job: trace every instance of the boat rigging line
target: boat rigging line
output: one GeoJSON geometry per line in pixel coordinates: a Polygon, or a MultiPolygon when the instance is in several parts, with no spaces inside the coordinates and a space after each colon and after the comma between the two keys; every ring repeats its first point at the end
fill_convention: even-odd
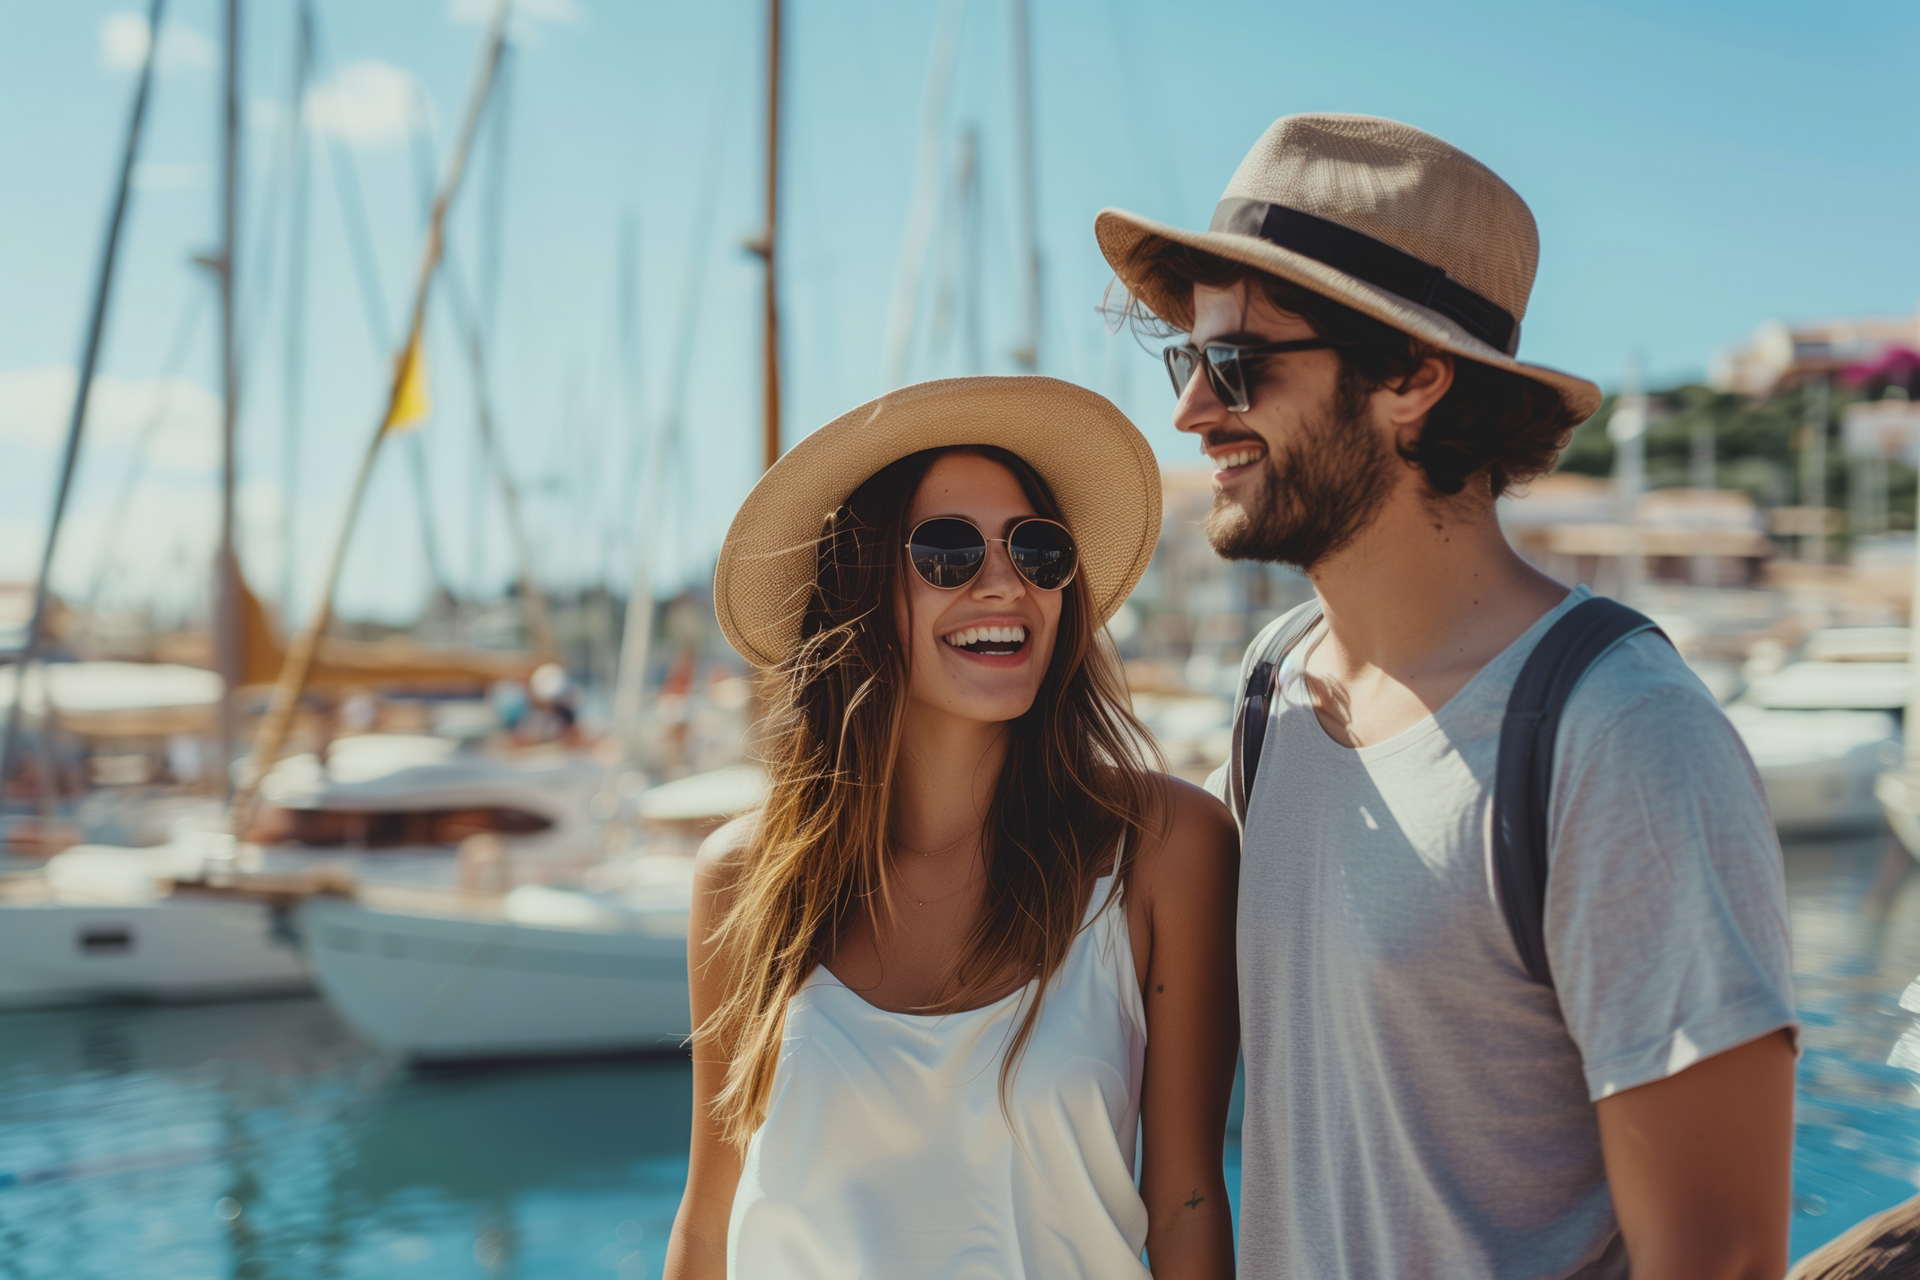
{"type": "Polygon", "coordinates": [[[217,721],[217,750],[222,796],[232,796],[232,762],[236,753],[238,690],[242,674],[240,581],[234,543],[237,472],[237,419],[240,393],[235,305],[236,252],[239,246],[239,69],[243,51],[240,41],[240,0],[226,0],[222,126],[222,159],[221,247],[216,267],[220,301],[222,390],[220,538],[216,564],[215,654],[223,686],[217,721]]]}
{"type": "Polygon", "coordinates": [[[1040,366],[1042,319],[1042,267],[1038,235],[1037,190],[1030,45],[1031,27],[1027,0],[1009,0],[1011,24],[1011,77],[1014,96],[1014,130],[1019,227],[1022,239],[1019,262],[1025,282],[1026,340],[1011,352],[1017,364],[1027,373],[1037,373],[1040,366]]]}
{"type": "Polygon", "coordinates": [[[778,321],[777,222],[778,211],[781,96],[780,92],[782,0],[767,0],[767,51],[765,187],[765,228],[762,236],[750,247],[764,262],[763,370],[763,470],[771,467],[781,454],[781,396],[778,321]]]}
{"type": "Polygon", "coordinates": [[[474,312],[458,257],[449,252],[442,273],[446,286],[443,298],[454,321],[458,339],[468,359],[474,394],[478,434],[501,496],[508,532],[518,563],[517,578],[531,649],[544,656],[556,656],[559,651],[545,595],[536,578],[531,543],[526,531],[519,490],[507,468],[498,438],[489,373],[489,357],[482,322],[474,312]]]}
{"type": "Polygon", "coordinates": [[[92,614],[99,605],[109,575],[115,563],[115,551],[139,481],[144,477],[151,444],[172,406],[173,395],[191,350],[207,301],[206,295],[195,288],[186,299],[157,382],[152,404],[134,443],[129,463],[114,502],[108,509],[108,524],[95,572],[85,597],[87,614],[92,614]]]}
{"type": "Polygon", "coordinates": [[[297,27],[295,65],[290,106],[289,163],[291,167],[287,256],[285,348],[283,374],[281,570],[280,607],[284,624],[290,626],[294,607],[296,575],[295,556],[298,515],[297,495],[303,420],[310,181],[309,133],[304,108],[314,62],[314,18],[312,0],[300,0],[296,14],[297,27]]]}
{"type": "MultiPolygon", "coordinates": [[[[638,492],[633,581],[628,594],[611,713],[613,731],[625,746],[630,763],[640,759],[639,725],[656,607],[652,581],[669,465],[677,460],[696,354],[696,340],[706,295],[705,277],[714,253],[723,148],[719,144],[738,96],[731,85],[716,81],[699,201],[690,225],[692,235],[687,256],[688,272],[672,363],[668,369],[665,407],[651,435],[651,455],[636,447],[626,492],[638,492]]],[[[629,422],[636,428],[639,420],[638,231],[629,225],[633,248],[622,286],[635,299],[632,307],[622,309],[622,348],[627,365],[629,422]]]]}
{"type": "MultiPolygon", "coordinates": [[[[17,747],[28,669],[39,661],[44,643],[51,571],[72,486],[94,373],[98,363],[128,204],[133,170],[138,155],[159,45],[165,0],[150,0],[147,18],[148,44],[130,109],[127,132],[103,242],[48,531],[43,547],[26,637],[15,664],[15,691],[0,744],[0,787],[11,770],[17,747]]],[[[42,778],[42,787],[51,790],[53,778],[42,778]]]]}
{"type": "MultiPolygon", "coordinates": [[[[405,344],[395,353],[386,404],[357,471],[340,531],[333,545],[315,610],[290,646],[241,785],[232,800],[232,831],[247,830],[262,780],[278,758],[290,730],[302,690],[329,622],[347,547],[380,449],[405,395],[410,394],[417,371],[417,358],[432,283],[441,259],[446,216],[460,186],[504,46],[506,22],[513,0],[497,0],[457,145],[435,201],[421,256],[405,344]]],[[[234,584],[229,554],[225,582],[230,596],[234,584]]],[[[231,549],[231,508],[227,512],[227,549],[231,549]]],[[[226,688],[229,706],[234,692],[231,680],[226,688]]]]}
{"type": "Polygon", "coordinates": [[[886,387],[890,390],[906,383],[927,256],[934,227],[941,181],[944,130],[966,5],[964,0],[942,0],[925,88],[914,189],[906,232],[904,237],[888,327],[885,367],[886,387]]]}

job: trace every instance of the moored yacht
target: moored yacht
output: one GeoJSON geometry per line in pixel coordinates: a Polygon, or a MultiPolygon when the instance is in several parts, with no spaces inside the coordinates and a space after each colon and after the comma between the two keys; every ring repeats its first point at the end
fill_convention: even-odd
{"type": "Polygon", "coordinates": [[[1866,830],[1880,826],[1882,806],[1875,793],[1875,776],[1900,760],[1903,716],[1911,678],[1909,665],[1902,657],[1907,634],[1903,628],[1864,627],[1824,629],[1809,638],[1799,659],[1757,678],[1726,711],[1745,741],[1762,778],[1777,828],[1786,836],[1866,830]]]}
{"type": "MultiPolygon", "coordinates": [[[[379,1046],[412,1062],[433,1062],[593,1056],[678,1050],[691,1030],[687,986],[686,937],[694,861],[680,853],[650,851],[644,844],[640,854],[608,860],[571,885],[527,883],[498,894],[412,891],[370,884],[349,900],[316,896],[302,903],[297,922],[320,991],[349,1025],[379,1046]]],[[[766,791],[765,773],[749,766],[734,766],[660,785],[637,798],[636,813],[664,847],[673,833],[708,828],[759,803],[766,791]]]]}
{"type": "Polygon", "coordinates": [[[262,789],[265,801],[247,841],[185,828],[155,848],[83,845],[49,858],[44,868],[0,880],[0,1008],[136,999],[182,1001],[285,994],[309,990],[310,980],[290,928],[287,893],[218,891],[236,881],[349,890],[362,883],[425,886],[456,883],[460,873],[455,851],[470,836],[489,836],[506,878],[568,874],[599,856],[599,832],[588,816],[588,799],[600,782],[600,768],[569,756],[528,753],[523,760],[459,751],[451,741],[393,734],[340,739],[324,767],[310,755],[285,760],[262,789]]]}

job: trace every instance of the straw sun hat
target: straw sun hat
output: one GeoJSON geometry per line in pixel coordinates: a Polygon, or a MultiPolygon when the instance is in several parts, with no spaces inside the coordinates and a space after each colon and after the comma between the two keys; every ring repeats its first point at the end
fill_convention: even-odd
{"type": "Polygon", "coordinates": [[[1112,403],[1092,391],[1046,376],[952,378],[901,388],[844,414],[801,440],[761,477],[736,514],[720,552],[714,584],[716,614],[723,632],[736,651],[759,667],[775,666],[795,653],[817,568],[815,548],[825,520],[870,476],[897,459],[922,450],[951,445],[1001,446],[1025,460],[1051,488],[1078,548],[1080,569],[1093,599],[1096,625],[1104,624],[1132,592],[1152,555],[1161,528],[1161,489],[1157,463],[1145,438],[1112,403]]]}
{"type": "Polygon", "coordinates": [[[1556,389],[1579,420],[1590,416],[1601,404],[1601,390],[1587,380],[1514,358],[1540,251],[1535,223],[1525,201],[1486,166],[1430,133],[1390,120],[1359,115],[1305,114],[1283,117],[1270,126],[1233,175],[1206,231],[1193,232],[1110,208],[1097,215],[1095,230],[1102,252],[1130,292],[1161,318],[1185,330],[1192,324],[1191,297],[1167,294],[1129,272],[1135,248],[1153,237],[1172,241],[1259,269],[1347,305],[1448,352],[1536,380],[1556,389]]]}

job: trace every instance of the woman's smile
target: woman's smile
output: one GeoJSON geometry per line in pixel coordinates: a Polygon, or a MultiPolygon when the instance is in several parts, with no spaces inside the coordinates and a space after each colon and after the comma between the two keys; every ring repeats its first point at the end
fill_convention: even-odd
{"type": "Polygon", "coordinates": [[[1029,641],[1032,629],[1024,620],[1001,617],[990,617],[971,620],[945,631],[941,636],[945,648],[969,660],[991,667],[1017,667],[1025,663],[1032,647],[1029,641]]]}

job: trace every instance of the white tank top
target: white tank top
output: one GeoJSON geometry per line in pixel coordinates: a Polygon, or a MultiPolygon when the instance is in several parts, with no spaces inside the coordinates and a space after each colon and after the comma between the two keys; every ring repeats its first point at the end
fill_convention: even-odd
{"type": "Polygon", "coordinates": [[[979,1009],[944,1015],[907,1015],[875,1008],[820,966],[790,1002],[767,1118],[749,1143],[728,1226],[728,1275],[743,1280],[812,1280],[903,1277],[978,1280],[1150,1277],[1141,1260],[1149,1219],[1133,1179],[1147,1025],[1123,905],[1108,876],[1097,881],[1085,920],[1051,986],[1007,1092],[1012,1129],[1000,1109],[1001,1058],[1038,983],[979,1009]]]}

